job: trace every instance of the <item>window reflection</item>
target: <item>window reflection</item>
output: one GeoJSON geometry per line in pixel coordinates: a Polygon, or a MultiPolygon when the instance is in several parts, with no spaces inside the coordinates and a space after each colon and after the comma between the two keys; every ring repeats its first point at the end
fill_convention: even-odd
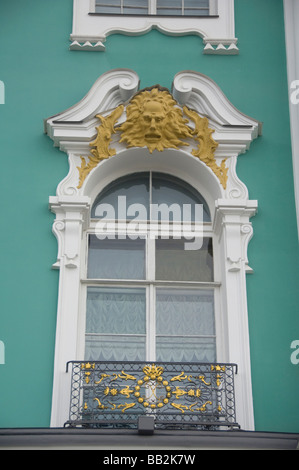
{"type": "Polygon", "coordinates": [[[167,239],[158,238],[156,241],[156,280],[162,280],[185,281],[194,281],[209,282],[213,281],[213,255],[212,242],[211,238],[202,238],[202,246],[200,249],[192,250],[185,250],[185,243],[189,244],[193,242],[184,238],[177,239],[173,238],[167,239]]]}

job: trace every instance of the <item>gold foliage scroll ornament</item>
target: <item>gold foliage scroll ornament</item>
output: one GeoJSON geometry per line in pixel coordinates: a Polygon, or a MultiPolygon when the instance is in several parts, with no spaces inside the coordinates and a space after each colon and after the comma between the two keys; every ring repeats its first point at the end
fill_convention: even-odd
{"type": "Polygon", "coordinates": [[[83,185],[84,181],[93,168],[95,168],[102,160],[107,159],[116,154],[115,149],[110,149],[111,137],[116,131],[114,126],[119,118],[122,114],[124,109],[124,105],[120,105],[107,117],[105,118],[98,114],[96,116],[101,122],[100,126],[96,127],[97,133],[96,139],[92,141],[89,145],[92,147],[91,152],[92,156],[89,157],[89,161],[87,164],[84,157],[81,157],[81,167],[77,167],[79,171],[79,182],[78,189],[83,185]]]}
{"type": "Polygon", "coordinates": [[[161,151],[167,148],[177,149],[182,146],[188,146],[190,143],[183,141],[193,139],[197,144],[199,148],[192,150],[192,155],[198,158],[210,168],[218,178],[224,189],[226,189],[227,177],[226,159],[222,160],[221,165],[217,165],[214,154],[218,144],[212,137],[214,130],[209,128],[209,122],[207,118],[201,118],[196,112],[189,109],[185,106],[182,111],[178,106],[169,91],[157,85],[151,88],[141,91],[134,96],[126,110],[126,121],[118,127],[114,126],[125,109],[122,105],[118,107],[107,117],[95,116],[101,120],[101,125],[97,127],[97,138],[90,143],[92,155],[87,164],[85,158],[81,157],[81,167],[78,167],[79,173],[79,189],[89,172],[103,160],[115,155],[115,150],[110,148],[113,133],[120,132],[120,143],[126,143],[128,148],[137,147],[147,147],[151,155],[154,150],[161,151]],[[194,131],[188,124],[191,119],[195,125],[194,131]]]}
{"type": "Polygon", "coordinates": [[[211,168],[218,178],[224,189],[226,189],[228,168],[226,166],[226,159],[223,159],[220,166],[217,165],[216,160],[214,155],[215,151],[218,146],[218,143],[214,141],[212,135],[214,130],[209,128],[209,122],[207,118],[202,118],[194,111],[190,110],[186,107],[184,107],[184,112],[190,119],[194,121],[195,125],[194,136],[198,143],[198,150],[192,150],[192,154],[200,159],[204,163],[211,168]]]}

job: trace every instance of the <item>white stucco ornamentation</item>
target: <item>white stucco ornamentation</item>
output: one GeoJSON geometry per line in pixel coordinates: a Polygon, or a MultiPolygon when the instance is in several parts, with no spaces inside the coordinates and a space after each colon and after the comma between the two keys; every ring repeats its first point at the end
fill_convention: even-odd
{"type": "MultiPolygon", "coordinates": [[[[82,235],[90,223],[90,208],[99,192],[118,177],[143,171],[156,171],[168,173],[185,180],[202,194],[210,207],[216,264],[215,269],[215,280],[220,285],[219,310],[223,327],[219,333],[223,344],[217,361],[237,363],[239,372],[236,379],[237,420],[245,430],[254,430],[246,287],[246,274],[252,272],[247,255],[247,248],[253,232],[250,220],[257,210],[257,201],[249,200],[247,186],[237,177],[236,166],[238,156],[248,150],[252,141],[261,133],[260,123],[238,111],[228,100],[218,86],[209,78],[197,72],[186,71],[178,73],[173,80],[172,94],[179,109],[190,108],[201,117],[207,117],[213,133],[213,139],[218,143],[214,156],[218,166],[225,159],[227,167],[227,182],[225,187],[211,168],[193,154],[195,145],[191,138],[189,144],[179,149],[167,148],[162,151],[155,150],[150,153],[147,147],[129,147],[120,138],[119,132],[111,133],[111,145],[116,153],[101,161],[88,173],[82,185],[79,184],[79,170],[83,158],[88,162],[91,157],[90,144],[96,137],[96,129],[100,123],[96,115],[109,116],[113,110],[121,106],[117,126],[121,126],[126,121],[126,110],[130,100],[139,89],[139,78],[134,71],[123,69],[117,69],[102,75],[83,99],[73,107],[45,121],[45,131],[59,148],[69,156],[69,173],[58,185],[56,195],[50,197],[50,209],[57,215],[52,229],[58,241],[58,255],[53,267],[60,270],[60,275],[52,415],[51,426],[61,426],[68,420],[68,377],[65,371],[65,364],[71,360],[81,360],[79,344],[79,320],[82,307],[81,290],[81,269],[85,254],[82,243],[82,235]]],[[[194,123],[191,119],[188,124],[191,129],[194,123]]]]}

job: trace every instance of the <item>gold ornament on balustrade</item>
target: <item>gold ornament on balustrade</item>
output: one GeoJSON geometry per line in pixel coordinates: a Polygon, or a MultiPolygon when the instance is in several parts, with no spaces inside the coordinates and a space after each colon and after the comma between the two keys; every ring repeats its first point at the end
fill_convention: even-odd
{"type": "MultiPolygon", "coordinates": [[[[212,406],[212,402],[207,399],[204,403],[202,390],[199,386],[201,382],[206,387],[212,387],[211,383],[207,382],[204,375],[186,375],[183,370],[180,374],[166,380],[163,376],[164,368],[153,364],[145,366],[142,370],[144,376],[138,379],[133,375],[124,372],[108,374],[104,373],[100,374],[100,379],[92,382],[95,386],[101,384],[105,387],[102,394],[104,398],[94,397],[93,401],[97,402],[97,408],[101,410],[109,410],[113,411],[119,409],[124,413],[138,404],[146,408],[153,409],[160,409],[167,405],[171,406],[183,413],[186,411],[193,412],[206,412],[208,404],[212,406]],[[132,401],[119,404],[110,401],[119,397],[124,397],[132,401]],[[121,381],[129,381],[137,383],[132,385],[120,385],[119,380],[121,381]],[[186,384],[174,386],[171,382],[187,382],[186,384]],[[103,384],[103,381],[109,378],[109,384],[103,384]],[[194,402],[187,405],[186,398],[194,402]],[[178,400],[184,399],[183,404],[178,400]],[[116,380],[118,384],[113,384],[116,380]],[[199,380],[199,384],[195,383],[199,380]]],[[[92,371],[95,371],[95,364],[86,363],[82,363],[81,368],[84,373],[84,380],[87,385],[91,383],[91,379],[92,371]]],[[[211,365],[210,371],[220,372],[216,376],[216,384],[219,390],[222,382],[221,372],[225,372],[225,366],[215,366],[211,365]]],[[[90,409],[86,401],[83,406],[84,411],[90,409]]],[[[221,411],[220,404],[217,411],[221,411]]]]}

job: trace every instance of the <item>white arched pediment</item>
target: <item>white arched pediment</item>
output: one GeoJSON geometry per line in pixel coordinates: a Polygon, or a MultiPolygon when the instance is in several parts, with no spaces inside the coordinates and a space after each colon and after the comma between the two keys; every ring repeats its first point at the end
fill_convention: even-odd
{"type": "MultiPolygon", "coordinates": [[[[54,144],[69,155],[70,171],[68,175],[58,188],[57,192],[59,196],[74,194],[79,195],[88,195],[85,186],[78,188],[78,179],[79,175],[77,167],[81,165],[81,156],[89,160],[90,154],[90,143],[96,136],[96,129],[102,122],[95,116],[100,115],[104,118],[110,115],[113,109],[123,105],[123,112],[119,115],[115,127],[116,133],[111,135],[112,140],[110,146],[114,147],[116,156],[121,154],[128,146],[120,143],[117,129],[126,119],[126,108],[130,100],[138,92],[139,78],[133,71],[125,69],[117,69],[101,76],[95,83],[87,94],[80,102],[69,109],[45,121],[45,132],[53,139],[54,144]]],[[[245,187],[236,175],[236,160],[239,155],[249,149],[250,143],[260,134],[261,126],[259,122],[248,117],[237,110],[229,101],[217,85],[209,78],[197,72],[186,71],[176,75],[173,82],[172,92],[179,108],[186,106],[197,113],[202,118],[207,117],[209,122],[209,128],[214,131],[212,137],[218,144],[214,154],[218,166],[226,158],[227,176],[227,183],[221,190],[221,197],[228,198],[247,198],[247,191],[245,187]]],[[[198,142],[192,141],[189,146],[179,148],[187,155],[191,155],[198,142]]],[[[99,162],[99,167],[96,172],[107,163],[104,159],[99,162]]],[[[195,124],[189,119],[188,125],[194,128],[195,124]]],[[[196,159],[199,167],[202,166],[200,159],[196,159]]],[[[159,157],[163,160],[161,151],[159,157]]]]}
{"type": "Polygon", "coordinates": [[[45,131],[57,146],[68,155],[69,172],[57,187],[56,195],[50,197],[50,209],[57,215],[52,229],[58,241],[58,257],[53,267],[60,270],[60,276],[52,415],[52,426],[60,426],[67,421],[67,399],[62,398],[69,381],[65,374],[65,362],[78,359],[77,343],[81,303],[80,294],[82,251],[82,237],[90,222],[90,209],[95,199],[102,189],[118,178],[132,173],[154,171],[170,174],[186,181],[200,192],[209,206],[212,218],[211,230],[214,238],[215,253],[217,257],[216,280],[220,286],[220,304],[223,342],[225,346],[218,361],[237,363],[239,367],[236,389],[238,421],[244,429],[254,429],[251,384],[250,358],[245,275],[253,270],[248,266],[247,247],[253,233],[250,219],[257,211],[257,201],[249,200],[247,186],[236,176],[237,157],[248,150],[252,141],[262,132],[260,123],[237,110],[229,101],[214,81],[199,72],[186,71],[178,73],[174,78],[171,93],[158,85],[139,91],[139,77],[133,70],[117,69],[106,73],[97,80],[85,97],[71,108],[45,121],[45,131]],[[161,132],[157,131],[154,139],[147,137],[146,103],[161,103],[163,111],[161,132]]]}

